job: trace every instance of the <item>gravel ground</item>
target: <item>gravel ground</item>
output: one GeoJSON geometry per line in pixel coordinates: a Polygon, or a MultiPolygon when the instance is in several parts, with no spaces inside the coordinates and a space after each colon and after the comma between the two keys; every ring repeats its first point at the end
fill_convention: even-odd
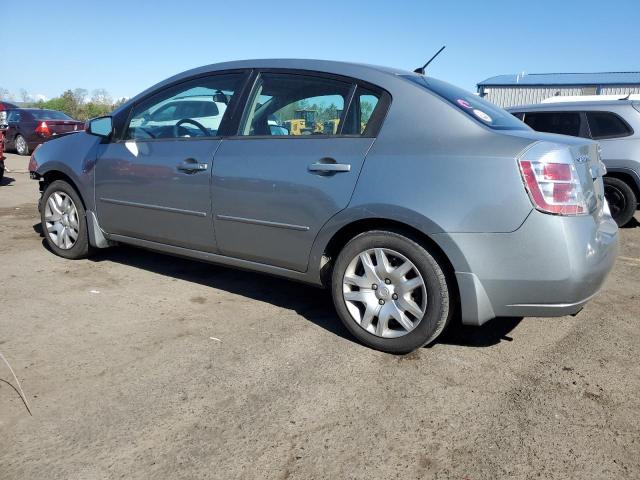
{"type": "Polygon", "coordinates": [[[621,231],[621,255],[602,292],[576,317],[497,319],[480,328],[453,326],[439,343],[407,356],[394,356],[373,351],[355,343],[341,326],[324,291],[286,281],[124,247],[105,250],[92,260],[68,261],[49,253],[37,231],[37,184],[26,174],[27,157],[9,156],[7,177],[0,187],[0,350],[12,365],[26,393],[33,415],[29,415],[7,366],[0,363],[0,479],[234,478],[383,478],[494,479],[498,478],[595,479],[640,478],[640,369],[638,365],[640,309],[640,222],[621,231]]]}

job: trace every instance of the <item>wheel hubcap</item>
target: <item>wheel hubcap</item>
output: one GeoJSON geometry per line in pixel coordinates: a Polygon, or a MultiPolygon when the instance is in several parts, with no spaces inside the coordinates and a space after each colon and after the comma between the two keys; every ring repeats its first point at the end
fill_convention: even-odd
{"type": "Polygon", "coordinates": [[[16,140],[16,149],[19,153],[23,153],[24,152],[26,147],[26,143],[23,137],[18,137],[16,140]]]}
{"type": "Polygon", "coordinates": [[[47,233],[52,242],[59,248],[67,250],[73,247],[77,240],[79,232],[79,226],[77,209],[72,199],[65,193],[60,191],[56,191],[50,195],[46,203],[44,216],[45,220],[45,225],[47,233]]]}
{"type": "Polygon", "coordinates": [[[423,318],[427,307],[427,294],[425,282],[417,268],[410,260],[398,252],[384,248],[375,248],[359,253],[348,265],[343,278],[343,296],[348,310],[354,321],[370,333],[383,338],[396,338],[407,334],[413,330],[423,318]]]}

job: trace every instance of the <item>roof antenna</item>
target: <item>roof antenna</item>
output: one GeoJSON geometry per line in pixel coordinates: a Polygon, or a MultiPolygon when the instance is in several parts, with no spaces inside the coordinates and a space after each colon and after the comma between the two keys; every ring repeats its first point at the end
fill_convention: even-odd
{"type": "Polygon", "coordinates": [[[418,68],[414,70],[414,72],[423,75],[425,75],[426,67],[444,50],[446,46],[442,46],[436,53],[436,54],[431,57],[424,65],[424,66],[418,68]]]}

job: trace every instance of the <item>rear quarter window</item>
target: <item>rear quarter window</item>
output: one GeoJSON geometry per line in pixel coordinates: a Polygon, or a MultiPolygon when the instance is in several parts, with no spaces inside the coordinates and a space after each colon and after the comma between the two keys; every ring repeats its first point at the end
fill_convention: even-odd
{"type": "Polygon", "coordinates": [[[595,139],[601,139],[622,137],[631,135],[633,132],[630,126],[620,117],[618,115],[611,112],[598,112],[588,111],[586,114],[592,138],[595,139]]]}

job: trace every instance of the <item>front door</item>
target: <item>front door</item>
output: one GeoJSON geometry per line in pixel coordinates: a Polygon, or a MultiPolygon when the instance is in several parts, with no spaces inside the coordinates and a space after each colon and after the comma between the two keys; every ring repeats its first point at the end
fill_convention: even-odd
{"type": "Polygon", "coordinates": [[[100,147],[95,173],[97,214],[100,225],[106,232],[181,247],[206,251],[216,251],[211,208],[210,189],[213,156],[220,144],[219,132],[232,108],[232,100],[244,78],[244,74],[233,73],[208,76],[181,83],[160,92],[134,106],[130,119],[121,138],[100,147]]]}
{"type": "Polygon", "coordinates": [[[223,140],[214,157],[212,198],[217,242],[222,254],[305,272],[313,242],[321,227],[334,215],[348,205],[367,152],[374,140],[373,135],[364,135],[365,129],[379,96],[348,81],[320,76],[270,72],[259,76],[249,97],[237,136],[223,140]]]}

